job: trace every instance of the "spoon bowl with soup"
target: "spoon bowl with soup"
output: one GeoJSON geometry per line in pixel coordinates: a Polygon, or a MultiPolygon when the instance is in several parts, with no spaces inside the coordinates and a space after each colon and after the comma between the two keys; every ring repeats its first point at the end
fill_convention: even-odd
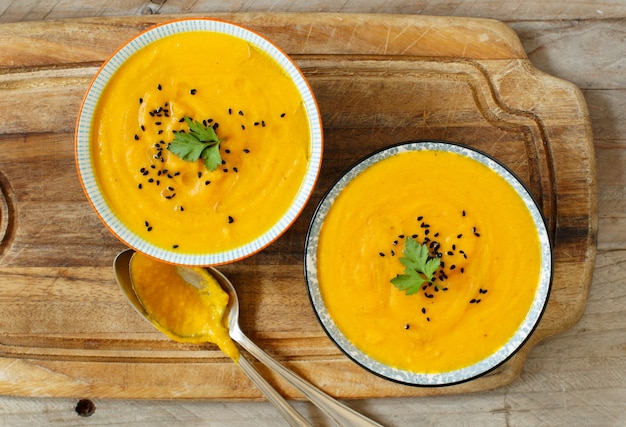
{"type": "Polygon", "coordinates": [[[307,421],[289,405],[286,401],[252,366],[240,353],[235,342],[288,383],[299,391],[325,414],[339,425],[366,426],[380,426],[375,422],[331,397],[276,361],[247,337],[239,326],[239,303],[234,285],[218,270],[212,267],[202,268],[188,268],[164,263],[129,249],[116,256],[114,267],[118,283],[131,304],[138,313],[164,334],[175,341],[199,344],[209,342],[216,344],[223,352],[233,360],[275,406],[290,424],[296,426],[309,425],[307,421]]]}

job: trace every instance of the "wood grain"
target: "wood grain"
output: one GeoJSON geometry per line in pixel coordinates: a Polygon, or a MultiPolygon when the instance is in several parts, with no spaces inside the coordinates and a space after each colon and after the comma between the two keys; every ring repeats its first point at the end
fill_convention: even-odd
{"type": "MultiPolygon", "coordinates": [[[[489,20],[379,15],[300,15],[230,14],[222,17],[244,24],[272,38],[297,60],[311,83],[322,109],[326,138],[325,160],[319,184],[307,209],[291,229],[265,252],[223,269],[239,287],[244,312],[243,327],[253,339],[293,369],[338,397],[411,396],[484,390],[508,383],[518,376],[532,347],[540,340],[572,326],[580,318],[586,302],[595,254],[596,217],[595,170],[587,108],[579,90],[573,85],[540,72],[532,66],[516,36],[506,25],[489,20]],[[304,237],[314,206],[327,187],[352,163],[373,150],[398,141],[418,138],[450,139],[483,149],[508,164],[530,187],[545,212],[555,243],[555,280],[550,305],[534,338],[508,363],[490,375],[462,385],[439,390],[400,386],[372,376],[345,359],[324,335],[309,306],[303,280],[301,258],[304,237]]],[[[142,17],[3,25],[0,29],[0,63],[0,111],[4,117],[0,137],[4,155],[0,162],[4,232],[0,262],[1,294],[0,336],[4,376],[0,384],[3,394],[145,398],[208,397],[223,399],[259,399],[259,394],[241,374],[211,346],[201,349],[169,342],[136,317],[115,286],[110,261],[123,246],[105,232],[83,197],[73,167],[72,128],[81,98],[99,64],[126,38],[168,17],[142,17]]],[[[292,389],[275,382],[284,395],[298,397],[292,389]]]]}
{"type": "Polygon", "coordinates": [[[414,1],[394,0],[377,0],[373,1],[347,0],[339,2],[332,0],[293,1],[289,0],[228,1],[194,0],[109,0],[105,2],[96,2],[88,0],[6,0],[0,4],[0,22],[34,21],[90,17],[106,17],[128,15],[200,13],[204,14],[246,12],[290,12],[294,13],[315,12],[354,13],[383,13],[485,17],[503,20],[555,19],[559,20],[576,19],[603,19],[626,16],[626,5],[620,0],[594,0],[578,1],[573,4],[557,0],[512,0],[508,1],[478,0],[418,0],[414,1]]]}

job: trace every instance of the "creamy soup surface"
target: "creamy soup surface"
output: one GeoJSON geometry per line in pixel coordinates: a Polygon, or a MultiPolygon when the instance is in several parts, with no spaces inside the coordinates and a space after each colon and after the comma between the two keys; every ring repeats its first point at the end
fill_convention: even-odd
{"type": "Polygon", "coordinates": [[[153,42],[130,57],[118,70],[104,89],[95,112],[91,142],[94,154],[93,163],[98,183],[107,202],[117,217],[136,234],[157,247],[193,254],[227,251],[250,242],[269,230],[287,211],[303,182],[310,154],[309,124],[301,97],[294,83],[274,59],[246,42],[227,34],[199,31],[171,35],[153,42]],[[190,131],[184,116],[214,128],[220,140],[220,152],[223,162],[217,169],[209,171],[202,160],[186,161],[169,151],[167,146],[174,140],[176,131],[190,131]]]}
{"type": "Polygon", "coordinates": [[[536,292],[540,274],[541,254],[538,232],[528,209],[512,187],[502,178],[481,163],[455,153],[440,151],[411,151],[395,155],[371,166],[349,183],[332,205],[321,228],[317,257],[319,287],[325,306],[337,326],[354,345],[376,360],[397,368],[422,373],[448,372],[471,365],[494,353],[512,337],[524,319],[536,292]],[[431,257],[439,257],[441,264],[432,283],[419,288],[419,292],[409,295],[392,284],[391,280],[406,271],[400,260],[408,238],[427,245],[431,257]]]}

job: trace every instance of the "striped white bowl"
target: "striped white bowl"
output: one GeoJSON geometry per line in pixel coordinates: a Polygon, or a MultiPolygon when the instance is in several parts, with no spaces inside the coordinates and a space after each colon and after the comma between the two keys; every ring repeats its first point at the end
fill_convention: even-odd
{"type": "Polygon", "coordinates": [[[174,20],[151,28],[141,33],[119,48],[102,66],[91,83],[83,101],[77,122],[75,136],[75,154],[78,173],[85,192],[92,206],[100,218],[113,234],[128,246],[161,260],[181,265],[215,265],[233,262],[254,254],[270,244],[286,231],[299,215],[308,201],[317,180],[321,163],[323,148],[323,137],[320,113],[312,91],[302,72],[284,52],[270,41],[255,32],[235,24],[219,20],[199,18],[174,20]],[[224,252],[200,254],[186,254],[157,247],[142,239],[122,223],[111,210],[101,192],[92,167],[92,146],[90,142],[91,127],[95,109],[104,88],[112,76],[127,58],[154,41],[173,34],[192,31],[202,31],[224,33],[243,39],[266,53],[276,61],[292,79],[301,95],[309,121],[310,129],[310,158],[304,180],[291,206],[273,227],[256,239],[242,246],[224,252]]]}

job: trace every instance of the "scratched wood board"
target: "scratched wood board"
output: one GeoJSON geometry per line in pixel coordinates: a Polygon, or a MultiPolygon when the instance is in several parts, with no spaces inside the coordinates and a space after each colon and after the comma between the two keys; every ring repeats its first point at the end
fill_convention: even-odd
{"type": "MultiPolygon", "coordinates": [[[[335,397],[346,398],[448,394],[484,390],[507,384],[519,376],[528,353],[538,341],[571,327],[581,316],[587,298],[596,251],[597,209],[595,162],[587,107],[578,87],[537,70],[529,61],[515,33],[501,22],[481,19],[369,14],[249,14],[217,15],[246,26],[273,40],[294,58],[307,77],[318,100],[324,126],[325,150],[320,179],[304,213],[280,239],[255,256],[222,268],[239,290],[242,307],[242,328],[258,344],[283,363],[335,397]],[[440,138],[466,144],[489,153],[507,165],[527,184],[545,214],[554,245],[555,273],[549,306],[533,338],[506,364],[479,379],[445,388],[420,388],[397,384],[370,374],[346,358],[324,334],[309,303],[303,273],[303,248],[309,221],[324,192],[352,164],[373,151],[400,141],[440,138]]],[[[146,28],[176,16],[153,16],[0,24],[0,324],[0,393],[7,395],[162,398],[260,399],[261,395],[242,373],[212,345],[194,346],[170,342],[137,315],[116,286],[112,266],[113,257],[124,248],[99,221],[82,192],[74,164],[73,129],[81,100],[98,67],[126,40],[146,28]]],[[[296,391],[257,366],[286,397],[300,398],[296,391]]]]}

